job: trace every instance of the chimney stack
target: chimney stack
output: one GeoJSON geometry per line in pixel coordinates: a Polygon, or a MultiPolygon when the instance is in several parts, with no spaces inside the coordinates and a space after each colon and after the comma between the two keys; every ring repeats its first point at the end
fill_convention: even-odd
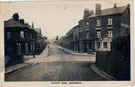
{"type": "Polygon", "coordinates": [[[86,17],[90,16],[90,13],[88,8],[85,8],[84,13],[83,19],[84,18],[88,18],[86,17]]]}
{"type": "Polygon", "coordinates": [[[101,13],[101,5],[99,4],[94,5],[96,6],[96,12],[95,10],[96,15],[102,14],[101,13]]]}
{"type": "Polygon", "coordinates": [[[115,8],[117,8],[117,4],[115,2],[114,7],[115,8]]]}
{"type": "Polygon", "coordinates": [[[127,7],[130,8],[130,4],[128,2],[127,7]]]}
{"type": "Polygon", "coordinates": [[[18,13],[14,13],[16,14],[13,14],[13,19],[17,20],[18,21],[19,21],[19,17],[18,13]]]}
{"type": "Polygon", "coordinates": [[[24,19],[20,19],[20,23],[24,24],[24,19]]]}
{"type": "Polygon", "coordinates": [[[92,10],[88,11],[90,12],[90,16],[94,14],[94,11],[92,10]]]}

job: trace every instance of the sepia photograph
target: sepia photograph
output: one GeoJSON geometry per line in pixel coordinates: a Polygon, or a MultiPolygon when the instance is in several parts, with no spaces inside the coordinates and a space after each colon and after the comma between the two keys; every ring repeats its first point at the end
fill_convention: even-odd
{"type": "Polygon", "coordinates": [[[131,10],[132,4],[127,0],[123,1],[119,1],[97,0],[98,1],[88,0],[83,1],[81,0],[72,0],[62,1],[49,1],[39,2],[35,1],[31,2],[1,2],[1,12],[0,16],[2,17],[3,28],[1,28],[3,32],[3,53],[4,55],[1,60],[3,60],[3,78],[4,82],[34,82],[32,81],[41,82],[49,82],[52,84],[81,84],[86,81],[88,82],[95,81],[93,82],[106,81],[129,81],[129,83],[132,79],[132,65],[131,60],[133,60],[131,55],[132,51],[131,39],[133,38],[131,35],[133,31],[131,27],[131,10]]]}

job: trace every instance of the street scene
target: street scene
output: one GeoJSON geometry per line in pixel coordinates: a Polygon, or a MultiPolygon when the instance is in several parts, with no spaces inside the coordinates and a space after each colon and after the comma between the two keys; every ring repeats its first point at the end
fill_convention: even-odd
{"type": "Polygon", "coordinates": [[[98,3],[87,3],[85,0],[84,3],[77,2],[71,3],[67,2],[61,3],[43,3],[39,2],[29,5],[27,4],[31,2],[22,2],[22,5],[18,2],[14,2],[10,4],[5,4],[6,9],[3,15],[5,15],[4,26],[4,55],[5,73],[4,77],[5,81],[9,82],[18,81],[131,81],[130,72],[130,25],[130,5],[128,2],[120,3],[110,3],[110,6],[104,2],[98,3]],[[36,9],[32,12],[30,11],[33,7],[36,9]],[[10,8],[6,8],[7,5],[10,8]],[[5,13],[8,12],[9,14],[5,13]]]}
{"type": "Polygon", "coordinates": [[[60,48],[56,45],[54,45],[50,44],[48,50],[48,55],[46,58],[46,54],[44,50],[41,56],[39,56],[33,59],[31,59],[25,62],[25,63],[29,63],[34,65],[28,66],[28,67],[6,75],[6,81],[93,81],[104,81],[105,79],[93,71],[90,67],[95,61],[95,55],[87,56],[82,55],[84,56],[73,55],[67,52],[60,48]],[[83,56],[83,60],[82,58],[83,56]],[[18,78],[19,77],[21,78],[18,78]]]}

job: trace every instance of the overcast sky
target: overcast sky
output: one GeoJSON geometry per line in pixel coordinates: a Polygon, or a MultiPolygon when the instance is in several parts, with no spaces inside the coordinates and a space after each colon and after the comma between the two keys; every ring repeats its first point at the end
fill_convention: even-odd
{"type": "Polygon", "coordinates": [[[41,28],[42,34],[46,36],[50,39],[51,39],[57,36],[62,36],[66,34],[70,29],[78,24],[78,21],[82,19],[84,10],[85,8],[89,8],[90,10],[94,10],[95,12],[95,5],[96,3],[100,3],[101,5],[101,9],[110,8],[112,8],[114,4],[115,3],[117,3],[117,6],[120,6],[127,5],[128,2],[123,0],[124,1],[116,2],[120,0],[115,0],[115,2],[112,2],[111,0],[105,1],[101,1],[103,2],[96,0],[98,1],[90,0],[92,1],[85,0],[87,1],[66,1],[60,2],[61,0],[57,2],[8,2],[10,3],[5,2],[3,6],[3,16],[4,20],[7,20],[11,18],[13,14],[17,12],[19,14],[20,18],[25,20],[26,23],[32,24],[32,22],[34,23],[34,27],[37,28],[41,28]]]}

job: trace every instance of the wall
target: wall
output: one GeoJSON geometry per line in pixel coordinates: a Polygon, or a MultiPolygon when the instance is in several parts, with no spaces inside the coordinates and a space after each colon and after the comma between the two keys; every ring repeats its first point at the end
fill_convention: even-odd
{"type": "Polygon", "coordinates": [[[130,80],[130,36],[126,36],[128,37],[118,37],[114,39],[113,38],[111,49],[113,50],[109,51],[98,51],[96,54],[96,66],[100,69],[112,76],[119,80],[130,80]]]}

